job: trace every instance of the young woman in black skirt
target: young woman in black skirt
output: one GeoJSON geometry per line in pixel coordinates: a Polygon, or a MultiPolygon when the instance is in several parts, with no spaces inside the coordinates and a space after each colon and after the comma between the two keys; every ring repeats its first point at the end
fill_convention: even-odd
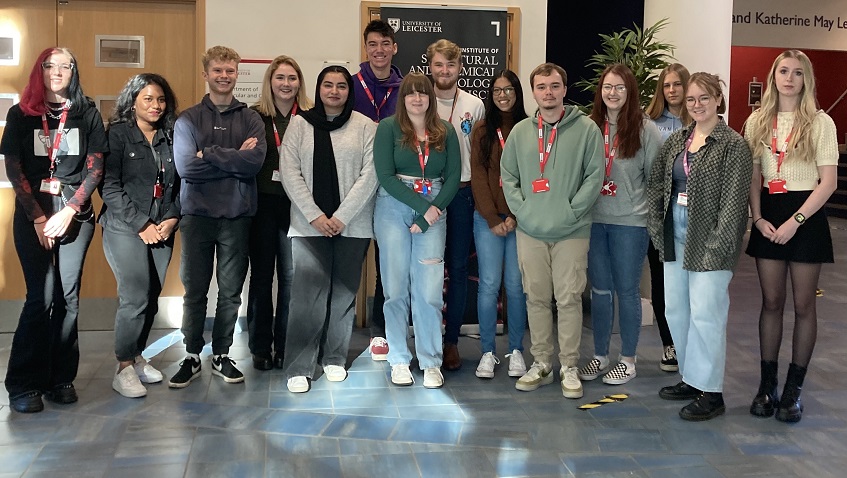
{"type": "Polygon", "coordinates": [[[802,414],[800,392],[817,336],[816,291],[822,263],[833,263],[833,246],[826,217],[822,208],[836,188],[838,153],[835,124],[830,117],[816,107],[814,74],[809,58],[799,50],[787,50],[777,57],[771,69],[760,109],[751,114],[746,123],[746,137],[753,151],[754,167],[750,196],[753,225],[747,253],[756,259],[763,299],[759,322],[761,354],[761,383],[749,412],[755,416],[768,417],[775,414],[779,421],[798,422],[802,414]],[[781,400],[777,393],[778,355],[783,332],[783,316],[786,297],[786,277],[790,272],[795,316],[792,356],[781,400]]]}

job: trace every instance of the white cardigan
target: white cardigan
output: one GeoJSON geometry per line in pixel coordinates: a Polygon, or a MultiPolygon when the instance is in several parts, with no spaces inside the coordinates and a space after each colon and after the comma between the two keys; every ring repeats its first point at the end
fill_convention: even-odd
{"type": "MultiPolygon", "coordinates": [[[[378,184],[373,163],[373,143],[376,127],[374,122],[360,113],[354,111],[345,125],[330,133],[336,165],[341,203],[333,216],[346,225],[340,235],[347,237],[364,238],[373,238],[373,212],[378,184]]],[[[322,236],[310,223],[325,213],[316,205],[312,194],[314,177],[313,166],[314,140],[314,127],[300,116],[294,116],[286,129],[280,151],[280,172],[283,186],[291,201],[291,217],[289,237],[322,236]]]]}

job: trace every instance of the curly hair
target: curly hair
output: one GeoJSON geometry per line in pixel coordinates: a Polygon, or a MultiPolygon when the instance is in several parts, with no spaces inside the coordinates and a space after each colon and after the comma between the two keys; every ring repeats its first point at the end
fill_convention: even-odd
{"type": "Polygon", "coordinates": [[[135,126],[136,122],[135,110],[134,106],[139,93],[145,88],[151,84],[159,86],[162,90],[165,97],[165,110],[157,122],[156,127],[164,131],[168,137],[172,139],[173,128],[178,112],[178,106],[176,97],[172,89],[164,77],[154,73],[141,73],[130,78],[120,93],[114,107],[109,122],[113,124],[125,122],[135,126]]]}

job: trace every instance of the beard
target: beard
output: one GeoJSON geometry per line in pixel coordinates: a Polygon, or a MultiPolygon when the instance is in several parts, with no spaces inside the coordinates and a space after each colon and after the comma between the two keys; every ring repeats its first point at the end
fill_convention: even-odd
{"type": "Polygon", "coordinates": [[[456,86],[458,78],[451,81],[444,78],[435,78],[435,87],[442,91],[449,90],[456,86]]]}

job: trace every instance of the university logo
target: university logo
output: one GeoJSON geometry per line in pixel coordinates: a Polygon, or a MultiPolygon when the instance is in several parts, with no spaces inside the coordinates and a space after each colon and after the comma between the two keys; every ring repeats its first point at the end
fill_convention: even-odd
{"type": "Polygon", "coordinates": [[[395,33],[399,30],[400,26],[400,19],[398,18],[388,18],[387,21],[388,25],[393,29],[395,33]]]}

